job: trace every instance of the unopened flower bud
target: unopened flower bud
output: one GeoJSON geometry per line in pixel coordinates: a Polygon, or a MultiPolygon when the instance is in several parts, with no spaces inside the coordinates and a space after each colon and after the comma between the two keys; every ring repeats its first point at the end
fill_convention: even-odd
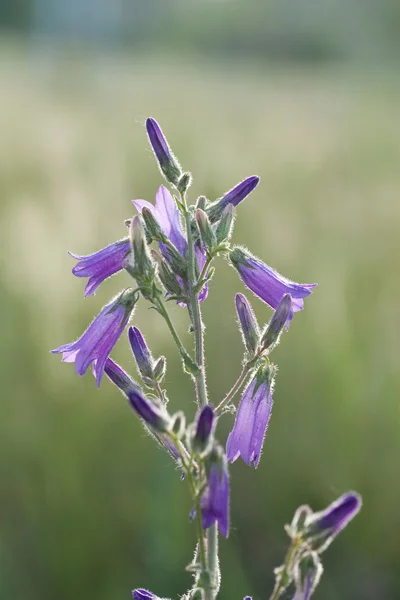
{"type": "Polygon", "coordinates": [[[250,194],[258,184],[260,178],[256,176],[251,176],[241,182],[229,191],[221,198],[211,205],[207,210],[211,223],[216,223],[221,217],[223,211],[228,204],[236,206],[250,194]]]}
{"type": "Polygon", "coordinates": [[[360,495],[354,492],[348,492],[340,497],[323,511],[314,513],[308,516],[305,521],[304,532],[304,536],[311,548],[319,553],[323,552],[330,544],[339,532],[351,521],[361,508],[362,502],[360,495]]]}
{"type": "Polygon", "coordinates": [[[198,197],[195,207],[201,209],[201,210],[205,210],[207,202],[207,200],[205,196],[202,195],[198,197]]]}
{"type": "Polygon", "coordinates": [[[312,513],[312,509],[307,505],[301,505],[296,511],[291,524],[288,529],[288,533],[292,538],[297,536],[302,535],[305,525],[306,520],[312,513]]]}
{"type": "Polygon", "coordinates": [[[206,405],[201,411],[197,419],[191,443],[193,451],[199,454],[205,453],[207,449],[211,447],[212,438],[212,434],[214,426],[214,411],[210,405],[206,405]]]}
{"type": "Polygon", "coordinates": [[[166,359],[164,356],[160,356],[155,363],[153,368],[154,376],[155,380],[160,383],[163,379],[165,375],[166,369],[166,359]]]}
{"type": "Polygon", "coordinates": [[[186,421],[184,413],[181,411],[179,411],[173,415],[170,427],[170,430],[180,439],[182,438],[185,432],[186,421]]]}
{"type": "Polygon", "coordinates": [[[211,253],[216,244],[216,238],[207,215],[204,211],[198,208],[196,211],[196,220],[197,224],[204,247],[211,253]]]}
{"type": "Polygon", "coordinates": [[[185,193],[190,186],[192,182],[192,177],[191,173],[187,172],[183,173],[178,182],[176,186],[179,192],[183,194],[185,193]]]}
{"type": "Polygon", "coordinates": [[[154,267],[150,257],[147,245],[145,232],[141,220],[139,216],[135,216],[131,221],[130,230],[130,238],[133,255],[133,273],[139,285],[150,282],[154,276],[154,267]]]}
{"type": "Polygon", "coordinates": [[[141,375],[150,379],[153,379],[154,375],[153,370],[153,359],[150,351],[140,331],[137,327],[129,327],[128,334],[130,343],[136,362],[139,371],[141,375]]]}
{"type": "Polygon", "coordinates": [[[309,600],[316,588],[323,572],[323,567],[321,562],[317,553],[311,551],[310,553],[303,555],[295,565],[294,572],[294,576],[296,588],[296,593],[293,600],[309,600]]]}
{"type": "Polygon", "coordinates": [[[228,204],[224,209],[222,213],[221,218],[217,226],[215,236],[216,234],[217,243],[219,244],[225,241],[229,241],[232,234],[233,228],[236,209],[232,204],[228,204]]]}
{"type": "Polygon", "coordinates": [[[162,256],[155,251],[151,250],[151,255],[153,259],[157,266],[158,271],[158,275],[167,292],[172,295],[177,296],[183,296],[184,294],[176,275],[172,270],[169,265],[162,256]]]}
{"type": "Polygon", "coordinates": [[[279,303],[261,339],[261,345],[264,351],[270,349],[279,343],[279,339],[285,325],[292,319],[293,313],[292,299],[290,294],[285,294],[279,303]]]}
{"type": "Polygon", "coordinates": [[[182,170],[178,161],[172,152],[162,131],[156,120],[152,118],[148,118],[146,121],[146,128],[149,140],[161,171],[167,181],[177,186],[177,184],[182,174],[182,170]]]}
{"type": "Polygon", "coordinates": [[[146,229],[148,234],[151,239],[160,242],[166,242],[166,237],[163,232],[157,220],[153,214],[151,210],[144,206],[141,213],[145,223],[146,229]]]}
{"type": "Polygon", "coordinates": [[[259,345],[260,333],[259,327],[254,313],[250,304],[244,295],[240,293],[238,293],[235,298],[236,308],[239,320],[240,327],[242,334],[243,341],[249,353],[253,355],[256,351],[259,345]]]}

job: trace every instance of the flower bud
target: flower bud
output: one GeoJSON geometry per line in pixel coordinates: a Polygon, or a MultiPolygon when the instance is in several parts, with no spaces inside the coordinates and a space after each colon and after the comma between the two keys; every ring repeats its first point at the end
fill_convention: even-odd
{"type": "Polygon", "coordinates": [[[256,318],[250,304],[244,295],[240,293],[237,293],[235,298],[236,308],[243,340],[244,343],[248,351],[251,355],[255,354],[259,344],[260,332],[256,318]]]}
{"type": "Polygon", "coordinates": [[[182,438],[185,432],[186,421],[184,413],[181,411],[179,411],[173,415],[170,427],[170,430],[180,439],[182,438]]]}
{"type": "Polygon", "coordinates": [[[304,536],[307,542],[312,549],[319,553],[323,552],[330,544],[336,535],[351,521],[361,508],[362,502],[360,495],[354,492],[348,492],[340,497],[323,511],[317,512],[310,515],[305,519],[304,536]]]}
{"type": "Polygon", "coordinates": [[[166,369],[166,358],[162,355],[155,363],[153,368],[154,376],[155,380],[159,383],[162,381],[165,375],[166,369]]]}
{"type": "Polygon", "coordinates": [[[256,176],[251,176],[241,182],[229,191],[221,198],[211,205],[207,210],[211,223],[216,223],[221,217],[223,211],[228,204],[236,206],[250,194],[258,184],[260,178],[256,176]]]}
{"type": "Polygon", "coordinates": [[[207,215],[203,210],[198,208],[196,211],[196,220],[197,224],[204,247],[211,253],[216,244],[216,238],[207,215]]]}
{"type": "Polygon", "coordinates": [[[233,228],[236,209],[232,204],[228,204],[224,209],[222,213],[220,221],[218,223],[216,230],[216,234],[217,243],[219,244],[225,241],[229,241],[232,234],[233,228]]]}
{"type": "Polygon", "coordinates": [[[156,120],[152,118],[147,118],[146,123],[146,128],[149,140],[161,171],[167,181],[177,186],[177,184],[182,174],[182,170],[178,161],[172,152],[164,135],[156,120]]]}
{"type": "Polygon", "coordinates": [[[140,331],[137,327],[130,327],[128,331],[128,336],[138,369],[141,375],[150,379],[153,379],[154,375],[153,370],[153,359],[150,351],[140,331]]]}
{"type": "Polygon", "coordinates": [[[262,336],[261,345],[264,351],[270,349],[272,350],[274,346],[278,344],[281,333],[284,327],[292,318],[293,314],[292,299],[290,294],[285,294],[279,303],[265,331],[262,336]]]}
{"type": "Polygon", "coordinates": [[[167,292],[174,296],[183,296],[184,294],[183,290],[175,274],[171,269],[169,265],[156,251],[152,250],[151,255],[153,259],[157,266],[158,271],[158,275],[167,292]]]}
{"type": "Polygon", "coordinates": [[[184,194],[190,186],[192,182],[192,177],[191,173],[187,172],[183,173],[178,182],[176,186],[178,190],[181,194],[184,194]]]}
{"type": "Polygon", "coordinates": [[[212,439],[212,434],[214,426],[214,411],[210,405],[206,405],[201,411],[198,417],[191,442],[191,446],[194,452],[198,454],[203,454],[211,447],[212,439]]]}
{"type": "Polygon", "coordinates": [[[205,196],[202,195],[198,197],[195,207],[201,209],[201,210],[205,210],[207,202],[207,200],[205,196]]]}
{"type": "Polygon", "coordinates": [[[157,220],[151,211],[147,207],[143,207],[141,214],[145,223],[146,231],[151,239],[160,242],[166,242],[166,237],[163,232],[157,220]]]}
{"type": "Polygon", "coordinates": [[[150,282],[154,277],[154,267],[150,257],[147,245],[145,233],[139,216],[135,216],[131,221],[130,230],[130,238],[133,255],[133,274],[139,285],[150,282]]]}
{"type": "Polygon", "coordinates": [[[317,553],[312,552],[302,556],[299,561],[295,564],[294,571],[294,576],[296,588],[296,593],[293,600],[309,600],[314,592],[319,582],[323,572],[323,567],[321,562],[317,553]]]}
{"type": "Polygon", "coordinates": [[[297,509],[293,518],[292,522],[288,529],[289,536],[293,538],[299,536],[301,536],[304,530],[306,520],[312,513],[312,509],[307,505],[302,505],[297,509]]]}

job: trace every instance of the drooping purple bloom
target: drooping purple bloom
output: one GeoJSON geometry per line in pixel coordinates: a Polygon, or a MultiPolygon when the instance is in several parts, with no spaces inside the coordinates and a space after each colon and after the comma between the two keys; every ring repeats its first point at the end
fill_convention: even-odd
{"type": "Polygon", "coordinates": [[[257,373],[244,392],[237,413],[233,429],[228,437],[226,449],[227,457],[228,461],[233,462],[240,456],[250,467],[253,462],[254,468],[258,467],[265,436],[269,421],[273,402],[272,396],[273,386],[273,371],[268,367],[263,367],[257,373]]]}
{"type": "Polygon", "coordinates": [[[113,275],[124,268],[129,258],[130,246],[128,238],[126,238],[113,243],[102,249],[90,255],[79,255],[69,252],[72,257],[79,261],[72,270],[73,274],[78,277],[87,277],[89,278],[85,288],[84,296],[94,295],[97,288],[104,280],[113,275]]]}
{"type": "MultiPolygon", "coordinates": [[[[188,250],[187,240],[183,231],[178,208],[169,190],[162,185],[157,192],[154,205],[145,200],[134,200],[132,201],[136,208],[141,212],[144,207],[149,209],[158,222],[164,234],[172,243],[178,251],[181,256],[187,258],[188,250]]],[[[196,244],[195,251],[199,271],[200,273],[206,261],[206,254],[203,248],[196,244]]],[[[166,260],[171,264],[171,255],[167,244],[160,243],[159,245],[161,252],[166,260]]],[[[206,284],[199,295],[199,300],[202,301],[207,297],[208,287],[206,284]]]]}
{"type": "Polygon", "coordinates": [[[160,598],[151,592],[147,590],[140,588],[133,590],[132,593],[134,600],[161,600],[160,598]]]}
{"type": "Polygon", "coordinates": [[[287,328],[293,316],[292,298],[291,298],[290,294],[284,294],[265,331],[262,336],[261,343],[263,350],[272,349],[279,341],[280,336],[285,325],[287,328]]]}
{"type": "Polygon", "coordinates": [[[316,551],[321,552],[326,549],[334,538],[354,517],[360,510],[362,503],[361,496],[355,492],[349,492],[344,494],[322,511],[311,514],[306,518],[304,528],[307,539],[316,551]]]}
{"type": "Polygon", "coordinates": [[[139,370],[142,376],[152,379],[154,374],[153,371],[153,359],[150,351],[140,331],[137,327],[130,327],[128,331],[128,335],[131,347],[139,370]]]}
{"type": "Polygon", "coordinates": [[[250,304],[243,294],[238,293],[235,297],[235,301],[237,313],[244,343],[247,349],[251,354],[255,353],[258,347],[260,338],[260,332],[256,317],[250,304]]]}
{"type": "Polygon", "coordinates": [[[177,159],[172,152],[164,135],[159,125],[155,119],[150,117],[146,119],[146,128],[149,140],[162,173],[168,181],[175,185],[178,183],[179,179],[182,174],[182,170],[177,159]]]}
{"type": "Polygon", "coordinates": [[[235,207],[247,197],[255,188],[259,182],[259,176],[251,176],[242,181],[229,191],[221,198],[214,203],[206,210],[212,224],[219,220],[225,207],[229,204],[235,207]]]}
{"type": "Polygon", "coordinates": [[[164,406],[160,406],[149,400],[145,396],[139,386],[137,386],[118,364],[113,361],[112,359],[108,358],[105,364],[104,371],[110,379],[127,397],[132,407],[141,418],[157,432],[166,432],[170,423],[170,418],[164,406]]]}
{"type": "Polygon", "coordinates": [[[96,379],[96,383],[99,387],[102,378],[106,361],[112,349],[125,329],[138,298],[137,294],[127,290],[113,299],[110,303],[105,306],[78,340],[64,345],[52,351],[54,353],[62,353],[62,361],[67,362],[74,362],[77,375],[83,375],[91,363],[96,379]]]}
{"type": "Polygon", "coordinates": [[[218,522],[219,530],[224,537],[228,537],[229,529],[229,482],[226,464],[223,462],[219,464],[212,464],[209,475],[207,486],[201,498],[201,507],[203,528],[206,529],[218,522]]]}
{"type": "MultiPolygon", "coordinates": [[[[278,272],[250,254],[247,250],[236,247],[230,252],[230,259],[233,265],[237,270],[244,284],[254,293],[272,308],[276,310],[282,298],[285,294],[289,294],[292,298],[292,304],[293,312],[301,311],[304,307],[304,298],[312,294],[312,289],[318,284],[299,284],[292,281],[279,274],[278,272]]],[[[288,322],[290,322],[291,314],[289,316],[288,322]]]]}

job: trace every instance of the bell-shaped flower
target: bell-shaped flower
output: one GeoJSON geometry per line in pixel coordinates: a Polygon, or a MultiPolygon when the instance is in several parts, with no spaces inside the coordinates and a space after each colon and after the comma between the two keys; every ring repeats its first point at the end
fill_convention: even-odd
{"type": "MultiPolygon", "coordinates": [[[[168,189],[161,185],[157,192],[154,205],[145,200],[133,200],[132,202],[140,213],[145,207],[151,212],[157,221],[163,233],[170,241],[176,249],[180,256],[187,260],[188,252],[188,244],[182,226],[179,210],[174,199],[168,189]]],[[[206,254],[204,248],[196,243],[195,252],[199,273],[201,271],[206,261],[206,254]]],[[[160,250],[164,257],[174,270],[175,264],[174,259],[171,255],[171,249],[167,244],[160,242],[159,245],[160,250]]],[[[202,290],[199,296],[200,301],[204,300],[207,296],[209,286],[205,285],[202,290]]],[[[177,274],[178,282],[180,279],[177,274]]]]}
{"type": "Polygon", "coordinates": [[[216,461],[211,463],[208,475],[207,485],[201,497],[201,508],[203,528],[207,529],[215,523],[217,523],[220,531],[224,537],[228,537],[229,531],[229,480],[226,462],[224,457],[220,456],[216,461]]]}
{"type": "Polygon", "coordinates": [[[256,375],[245,390],[242,397],[237,413],[233,429],[228,437],[226,449],[227,457],[228,461],[233,462],[240,456],[250,467],[253,462],[255,468],[258,466],[260,459],[265,436],[271,414],[273,401],[272,397],[274,377],[274,368],[269,366],[259,368],[256,375]]]}
{"type": "Polygon", "coordinates": [[[150,117],[146,119],[146,129],[150,143],[162,173],[169,182],[175,185],[177,185],[182,174],[182,170],[178,161],[171,149],[157,121],[153,118],[150,117]]]}
{"type": "MultiPolygon", "coordinates": [[[[282,298],[286,294],[290,294],[292,301],[292,308],[293,312],[301,311],[304,307],[304,298],[310,295],[313,288],[318,284],[301,284],[293,282],[280,274],[275,270],[250,254],[247,250],[237,247],[230,252],[230,259],[233,265],[237,270],[244,284],[255,294],[272,308],[276,310],[282,298]]],[[[287,324],[288,325],[293,313],[290,313],[287,324]]]]}
{"type": "Polygon", "coordinates": [[[101,311],[78,340],[64,345],[52,351],[54,353],[62,353],[62,361],[67,362],[74,362],[77,375],[83,375],[91,363],[96,379],[96,383],[99,387],[102,378],[106,361],[112,349],[120,337],[128,322],[138,298],[137,294],[127,290],[117,296],[109,303],[101,311]]]}
{"type": "Polygon", "coordinates": [[[153,366],[154,362],[150,351],[143,336],[137,327],[130,327],[128,331],[128,335],[133,354],[139,371],[142,376],[152,380],[154,376],[153,366]]]}
{"type": "Polygon", "coordinates": [[[69,252],[70,255],[79,261],[72,270],[73,274],[78,277],[89,277],[85,289],[84,296],[94,295],[97,288],[104,280],[123,269],[127,263],[129,259],[130,248],[129,239],[126,238],[113,243],[102,249],[90,255],[79,255],[69,252]]]}

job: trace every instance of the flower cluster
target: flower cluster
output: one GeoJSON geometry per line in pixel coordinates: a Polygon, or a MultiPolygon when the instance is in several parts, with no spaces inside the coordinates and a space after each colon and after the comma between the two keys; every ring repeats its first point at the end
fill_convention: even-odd
{"type": "MultiPolygon", "coordinates": [[[[197,527],[197,542],[194,561],[188,566],[194,577],[193,587],[183,596],[184,600],[215,600],[221,581],[217,552],[217,533],[228,538],[230,526],[230,486],[228,465],[241,457],[247,465],[258,467],[273,405],[273,393],[277,367],[271,360],[271,353],[279,342],[283,331],[288,329],[294,314],[304,308],[304,299],[310,295],[316,284],[298,284],[285,277],[240,246],[231,245],[236,209],[258,186],[259,178],[253,175],[246,178],[216,200],[199,197],[193,206],[188,206],[187,193],[192,181],[191,174],[183,170],[157,122],[150,117],[146,122],[147,134],[160,170],[170,188],[161,185],[156,192],[154,205],[146,200],[132,200],[138,214],[126,220],[129,235],[88,256],[69,254],[78,261],[72,271],[75,276],[87,278],[85,296],[92,296],[103,281],[123,270],[132,277],[132,287],[121,292],[104,307],[78,340],[61,346],[52,352],[62,354],[62,361],[74,363],[77,374],[83,375],[91,364],[98,387],[104,373],[121,392],[147,431],[172,457],[189,486],[193,505],[191,516],[197,527]],[[232,388],[220,402],[210,403],[207,390],[203,343],[203,326],[200,303],[208,297],[209,283],[215,272],[212,262],[216,256],[222,256],[236,269],[244,285],[274,311],[269,322],[260,327],[248,299],[241,292],[234,297],[239,326],[244,345],[243,368],[232,388]],[[178,349],[183,368],[194,380],[198,410],[193,422],[188,422],[182,410],[172,414],[168,409],[168,397],[163,385],[166,369],[166,357],[155,358],[138,326],[128,327],[128,337],[141,383],[137,382],[109,356],[133,315],[135,307],[141,298],[150,304],[164,320],[178,349]],[[167,308],[171,300],[186,309],[194,337],[194,354],[187,350],[176,331],[167,308]],[[236,411],[234,423],[225,445],[217,440],[216,431],[219,419],[236,411]],[[234,403],[235,397],[243,389],[237,409],[234,403]]],[[[348,493],[324,511],[315,513],[307,506],[298,509],[291,525],[287,529],[292,541],[291,557],[277,571],[276,584],[271,600],[278,598],[289,585],[295,585],[295,600],[307,600],[316,588],[322,571],[320,555],[360,508],[361,500],[356,493],[348,493]]],[[[163,600],[146,589],[138,588],[133,591],[133,600],[163,600]]]]}

